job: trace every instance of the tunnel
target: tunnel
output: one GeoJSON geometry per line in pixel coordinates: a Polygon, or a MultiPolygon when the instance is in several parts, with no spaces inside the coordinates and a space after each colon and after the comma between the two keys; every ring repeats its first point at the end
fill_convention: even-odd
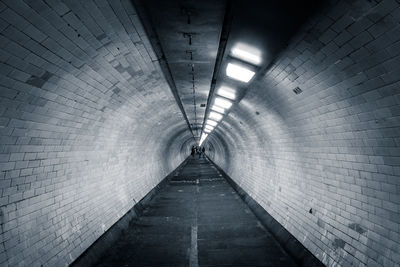
{"type": "Polygon", "coordinates": [[[0,266],[358,266],[400,266],[400,2],[395,0],[270,0],[1,0],[0,11],[0,266]]]}

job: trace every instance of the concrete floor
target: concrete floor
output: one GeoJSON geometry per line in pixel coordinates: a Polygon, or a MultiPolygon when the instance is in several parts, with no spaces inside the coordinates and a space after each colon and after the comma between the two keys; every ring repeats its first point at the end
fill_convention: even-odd
{"type": "Polygon", "coordinates": [[[196,158],[190,158],[186,165],[170,180],[169,184],[156,195],[145,210],[143,215],[131,222],[128,229],[106,254],[99,259],[97,266],[295,266],[294,262],[282,249],[272,236],[261,224],[238,195],[222,176],[211,162],[204,158],[200,159],[196,158]]]}

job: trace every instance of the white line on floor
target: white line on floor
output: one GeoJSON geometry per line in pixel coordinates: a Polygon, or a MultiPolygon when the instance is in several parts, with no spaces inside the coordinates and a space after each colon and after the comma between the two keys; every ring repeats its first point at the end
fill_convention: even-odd
{"type": "Polygon", "coordinates": [[[192,226],[191,231],[191,247],[190,258],[190,262],[189,266],[192,267],[197,267],[198,265],[198,257],[197,238],[197,233],[198,231],[197,220],[195,220],[195,225],[192,226]]]}

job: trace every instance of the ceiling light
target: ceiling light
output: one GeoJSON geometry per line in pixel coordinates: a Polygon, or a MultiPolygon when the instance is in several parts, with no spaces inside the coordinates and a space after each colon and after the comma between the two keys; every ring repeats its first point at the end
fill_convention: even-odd
{"type": "Polygon", "coordinates": [[[207,127],[207,126],[212,129],[216,128],[214,127],[216,126],[212,126],[208,124],[207,123],[205,127],[207,127]]]}
{"type": "Polygon", "coordinates": [[[218,123],[215,121],[211,120],[207,120],[206,123],[207,124],[211,125],[212,126],[216,126],[218,123]]]}
{"type": "Polygon", "coordinates": [[[215,111],[223,114],[225,110],[222,108],[218,106],[215,105],[210,108],[215,111]]]}
{"type": "Polygon", "coordinates": [[[245,61],[258,65],[261,63],[261,53],[259,50],[244,44],[237,44],[231,51],[233,57],[236,57],[244,61],[245,61]]]}
{"type": "Polygon", "coordinates": [[[232,105],[232,102],[229,101],[219,97],[218,96],[215,100],[214,104],[217,106],[221,107],[225,109],[229,109],[232,105]]]}
{"type": "Polygon", "coordinates": [[[214,119],[217,121],[221,120],[223,116],[223,115],[220,114],[215,112],[210,112],[209,117],[209,118],[214,119]]]}
{"type": "Polygon", "coordinates": [[[208,129],[204,129],[205,134],[206,133],[209,133],[213,130],[208,129]]]}
{"type": "Polygon", "coordinates": [[[225,86],[221,86],[217,92],[218,95],[225,97],[229,99],[234,100],[236,97],[235,90],[231,88],[225,86]]]}
{"type": "Polygon", "coordinates": [[[207,138],[208,134],[203,133],[199,142],[199,146],[201,146],[205,139],[207,138]]]}
{"type": "Polygon", "coordinates": [[[255,74],[255,72],[248,69],[244,67],[232,63],[228,63],[227,69],[226,70],[226,74],[230,77],[243,82],[249,82],[255,74]]]}

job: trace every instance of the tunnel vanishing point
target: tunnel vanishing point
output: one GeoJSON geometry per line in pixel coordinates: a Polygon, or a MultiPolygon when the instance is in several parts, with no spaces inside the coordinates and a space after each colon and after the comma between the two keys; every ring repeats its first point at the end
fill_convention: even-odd
{"type": "Polygon", "coordinates": [[[270,0],[0,0],[0,266],[351,266],[400,266],[400,0],[270,0]],[[191,155],[192,147],[205,147],[205,153],[191,155]]]}

